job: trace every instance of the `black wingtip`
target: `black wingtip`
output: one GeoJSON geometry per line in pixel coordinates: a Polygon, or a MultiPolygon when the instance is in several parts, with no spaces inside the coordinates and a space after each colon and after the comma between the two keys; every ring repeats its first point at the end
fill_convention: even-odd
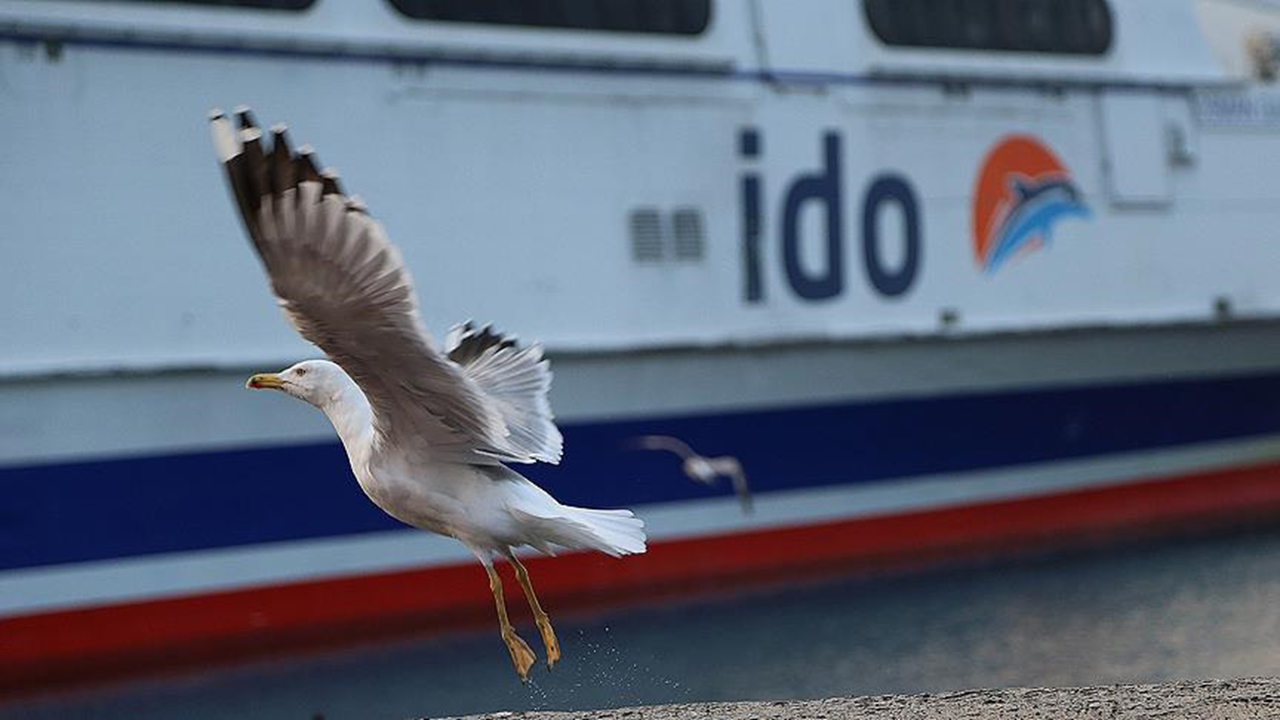
{"type": "Polygon", "coordinates": [[[253,212],[257,211],[262,197],[271,191],[262,144],[262,131],[256,127],[245,127],[236,132],[242,149],[244,180],[248,206],[253,212]]]}
{"type": "Polygon", "coordinates": [[[273,142],[268,170],[270,187],[273,193],[278,195],[295,186],[296,182],[295,169],[290,143],[287,134],[287,128],[282,122],[271,127],[273,142]]]}
{"type": "Polygon", "coordinates": [[[351,212],[359,213],[364,215],[368,215],[368,207],[360,196],[354,195],[348,198],[346,202],[346,209],[351,212]]]}
{"type": "Polygon", "coordinates": [[[257,128],[258,124],[249,106],[245,105],[238,105],[233,111],[239,123],[241,129],[257,128]]]}
{"type": "Polygon", "coordinates": [[[298,147],[294,160],[295,169],[299,182],[323,182],[323,178],[319,170],[314,151],[310,145],[304,144],[298,147]]]}
{"type": "Polygon", "coordinates": [[[339,176],[336,170],[330,167],[325,167],[320,173],[323,185],[322,195],[327,195],[334,194],[343,195],[339,181],[339,176]]]}

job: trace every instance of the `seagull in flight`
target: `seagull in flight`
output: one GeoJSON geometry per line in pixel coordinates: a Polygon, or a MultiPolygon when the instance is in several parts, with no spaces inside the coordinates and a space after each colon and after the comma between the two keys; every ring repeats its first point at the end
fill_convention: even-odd
{"type": "Polygon", "coordinates": [[[423,326],[411,280],[398,251],[358,197],[344,194],[333,171],[321,170],[307,145],[293,151],[283,125],[274,126],[269,149],[248,107],[236,108],[237,127],[217,109],[211,113],[212,140],[231,187],[235,205],[289,323],[330,358],[300,362],[280,372],[252,375],[248,388],[276,390],[323,410],[341,439],[357,482],[372,502],[400,522],[459,540],[478,558],[488,576],[503,639],[519,677],[526,681],[536,655],[510,624],[495,560],[504,558],[511,564],[532,611],[550,668],[562,655],[550,619],[539,604],[526,569],[513,551],[526,545],[549,555],[559,548],[597,550],[616,557],[646,551],[643,523],[628,510],[600,510],[565,506],[507,464],[560,461],[563,443],[547,398],[552,376],[539,344],[523,346],[512,337],[468,323],[453,328],[439,347],[423,326]]]}
{"type": "Polygon", "coordinates": [[[741,505],[743,512],[749,514],[753,512],[753,501],[746,475],[738,459],[732,456],[705,457],[697,453],[685,442],[677,438],[664,435],[645,435],[635,438],[633,445],[638,449],[667,451],[678,455],[682,460],[682,470],[689,478],[707,485],[715,485],[721,477],[729,478],[741,505]]]}

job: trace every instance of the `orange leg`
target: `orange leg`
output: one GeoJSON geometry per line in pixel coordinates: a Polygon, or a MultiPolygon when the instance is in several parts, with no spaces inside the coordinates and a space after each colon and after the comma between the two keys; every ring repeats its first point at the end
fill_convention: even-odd
{"type": "Polygon", "coordinates": [[[519,637],[509,620],[504,599],[501,581],[494,567],[489,563],[485,563],[485,568],[489,578],[490,587],[493,594],[501,630],[501,637],[508,648],[515,668],[522,681],[527,681],[530,667],[534,664],[536,657],[525,641],[519,637]]]}
{"type": "Polygon", "coordinates": [[[507,555],[515,570],[517,578],[520,583],[534,615],[535,622],[541,634],[546,650],[548,667],[552,668],[560,658],[561,654],[557,639],[549,617],[542,609],[534,591],[528,574],[525,568],[513,552],[507,555]]]}

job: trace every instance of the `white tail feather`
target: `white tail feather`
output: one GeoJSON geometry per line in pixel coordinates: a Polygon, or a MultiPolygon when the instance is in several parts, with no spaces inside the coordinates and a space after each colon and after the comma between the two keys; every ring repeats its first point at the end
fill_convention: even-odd
{"type": "Polygon", "coordinates": [[[548,544],[570,549],[592,549],[617,557],[623,555],[645,553],[646,539],[643,521],[628,510],[598,510],[559,505],[555,513],[535,514],[516,508],[511,509],[513,516],[520,520],[527,533],[526,542],[544,552],[553,553],[548,544]]]}
{"type": "Polygon", "coordinates": [[[628,510],[601,510],[571,507],[565,507],[570,512],[572,520],[584,527],[590,537],[589,547],[613,556],[644,553],[646,549],[646,538],[643,521],[628,510]]]}
{"type": "Polygon", "coordinates": [[[627,509],[608,510],[592,509],[562,505],[544,490],[505,466],[487,470],[501,485],[506,497],[507,510],[517,522],[522,532],[517,544],[526,544],[552,555],[554,546],[570,549],[593,549],[614,556],[642,553],[646,551],[644,522],[627,509]]]}

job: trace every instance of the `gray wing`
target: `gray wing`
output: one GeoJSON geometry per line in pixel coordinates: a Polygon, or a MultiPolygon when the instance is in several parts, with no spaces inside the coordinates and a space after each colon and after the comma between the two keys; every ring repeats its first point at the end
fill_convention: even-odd
{"type": "Polygon", "coordinates": [[[445,340],[447,355],[485,394],[501,415],[513,445],[538,452],[537,458],[553,463],[558,462],[562,453],[563,437],[556,426],[548,398],[552,377],[549,365],[539,345],[521,346],[513,336],[504,335],[487,326],[478,329],[470,322],[452,327],[445,340]]]}
{"type": "Polygon", "coordinates": [[[643,435],[633,439],[631,444],[635,449],[654,450],[661,450],[671,452],[686,460],[699,455],[686,443],[672,436],[660,435],[643,435]]]}
{"type": "Polygon", "coordinates": [[[754,510],[753,498],[746,474],[736,458],[728,457],[718,459],[723,461],[719,471],[730,479],[744,513],[752,514],[754,510]]]}
{"type": "Polygon", "coordinates": [[[371,403],[380,440],[408,449],[426,444],[434,458],[482,464],[552,459],[547,453],[523,445],[507,427],[501,411],[476,382],[436,349],[421,320],[412,282],[399,253],[357,198],[344,196],[333,173],[320,173],[308,149],[293,153],[282,126],[273,127],[273,147],[265,151],[261,134],[247,109],[237,110],[241,128],[237,131],[219,112],[211,117],[215,147],[229,179],[240,214],[286,316],[303,337],[319,346],[357,382],[371,403]]]}

